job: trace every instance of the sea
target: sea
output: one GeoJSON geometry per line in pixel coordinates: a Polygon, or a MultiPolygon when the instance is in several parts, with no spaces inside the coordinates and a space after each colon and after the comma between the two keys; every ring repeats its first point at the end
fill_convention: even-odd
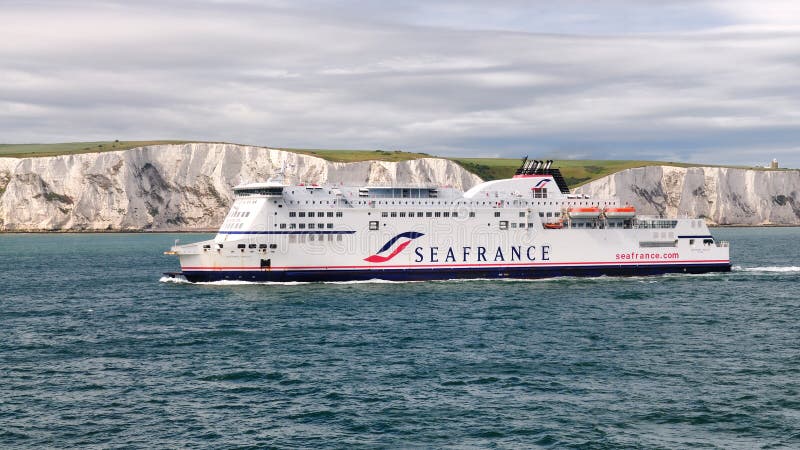
{"type": "Polygon", "coordinates": [[[734,269],[724,274],[520,281],[383,282],[266,284],[228,283],[195,284],[170,282],[161,272],[180,270],[176,257],[162,255],[177,239],[188,243],[208,236],[196,234],[0,234],[0,448],[568,448],[589,449],[800,448],[800,228],[713,228],[716,239],[730,241],[734,269]]]}

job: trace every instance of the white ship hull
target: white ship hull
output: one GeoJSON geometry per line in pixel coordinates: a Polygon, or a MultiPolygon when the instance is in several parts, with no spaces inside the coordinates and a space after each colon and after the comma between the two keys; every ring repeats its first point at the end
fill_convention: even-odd
{"type": "Polygon", "coordinates": [[[485,183],[465,193],[441,188],[352,188],[293,186],[276,183],[237,187],[239,196],[225,222],[214,240],[176,246],[169,253],[180,255],[181,275],[192,281],[242,280],[251,281],[338,281],[380,279],[391,280],[433,280],[467,278],[537,278],[563,276],[646,275],[669,273],[699,273],[731,270],[728,244],[715,242],[701,218],[669,220],[652,218],[620,219],[597,217],[576,220],[564,218],[564,228],[547,230],[543,225],[573,206],[618,206],[615,199],[595,200],[566,195],[563,190],[531,190],[531,186],[556,185],[552,171],[485,183]]]}

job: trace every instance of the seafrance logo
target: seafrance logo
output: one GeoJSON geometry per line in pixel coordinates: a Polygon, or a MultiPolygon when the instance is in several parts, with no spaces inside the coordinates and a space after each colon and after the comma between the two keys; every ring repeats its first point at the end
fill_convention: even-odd
{"type": "Polygon", "coordinates": [[[540,180],[534,187],[534,189],[539,189],[544,187],[544,185],[548,183],[552,179],[542,179],[544,180],[540,180]]]}
{"type": "MultiPolygon", "coordinates": [[[[481,246],[472,247],[472,246],[453,248],[454,247],[418,247],[414,248],[415,263],[428,262],[434,263],[445,262],[453,262],[474,263],[487,262],[546,261],[550,260],[551,245],[541,245],[540,247],[532,246],[511,246],[507,248],[499,247],[488,248],[481,246]]],[[[425,235],[418,232],[404,232],[395,236],[385,243],[377,253],[366,258],[363,260],[373,263],[384,263],[394,258],[413,242],[412,241],[425,235]]]]}
{"type": "Polygon", "coordinates": [[[364,259],[365,261],[375,263],[382,263],[391,260],[401,252],[414,240],[424,235],[423,233],[415,232],[405,232],[397,235],[385,243],[377,253],[364,259]],[[388,250],[393,249],[390,253],[383,255],[380,254],[390,251],[388,250]],[[399,241],[404,239],[408,239],[398,244],[399,241]]]}

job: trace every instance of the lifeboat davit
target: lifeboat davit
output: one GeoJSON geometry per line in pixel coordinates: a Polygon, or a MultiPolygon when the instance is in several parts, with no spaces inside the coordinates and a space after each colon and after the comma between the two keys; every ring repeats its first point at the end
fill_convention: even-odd
{"type": "Polygon", "coordinates": [[[620,207],[606,208],[604,211],[605,216],[610,219],[627,219],[635,217],[636,212],[634,206],[626,206],[624,207],[620,207]]]}
{"type": "Polygon", "coordinates": [[[581,219],[594,218],[599,217],[601,212],[600,208],[596,207],[573,207],[566,210],[571,218],[581,219]]]}

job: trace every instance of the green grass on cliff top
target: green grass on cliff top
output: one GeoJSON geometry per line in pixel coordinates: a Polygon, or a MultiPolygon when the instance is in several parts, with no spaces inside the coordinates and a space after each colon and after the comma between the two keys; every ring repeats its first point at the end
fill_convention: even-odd
{"type": "MultiPolygon", "coordinates": [[[[686,167],[691,165],[666,162],[634,160],[554,160],[552,167],[559,169],[570,187],[575,187],[588,182],[619,171],[631,168],[655,165],[672,165],[686,167]]],[[[451,158],[466,169],[474,173],[485,180],[510,178],[520,166],[522,160],[518,159],[492,158],[451,158]]]]}
{"type": "MultiPolygon", "coordinates": [[[[48,144],[0,144],[0,157],[13,157],[17,158],[53,156],[69,154],[94,153],[122,150],[151,145],[168,144],[182,144],[196,141],[164,140],[152,141],[113,141],[48,144]]],[[[701,166],[697,164],[690,164],[656,161],[628,160],[555,160],[553,166],[560,169],[568,185],[573,188],[602,177],[625,169],[655,165],[668,165],[682,167],[701,166]]],[[[280,148],[284,150],[318,157],[335,162],[354,162],[372,160],[396,162],[436,156],[423,153],[417,153],[394,150],[336,150],[280,148]]],[[[485,180],[491,180],[511,177],[520,165],[520,159],[497,158],[475,158],[451,157],[450,159],[485,180]]]]}
{"type": "MultiPolygon", "coordinates": [[[[88,153],[97,153],[130,149],[144,146],[168,144],[185,144],[199,141],[165,140],[139,141],[120,141],[81,142],[44,144],[0,144],[0,157],[26,158],[31,157],[41,157],[88,153]]],[[[373,160],[396,162],[428,157],[433,157],[429,154],[387,150],[336,150],[279,148],[279,149],[318,157],[335,162],[353,162],[373,160]]]]}
{"type": "Polygon", "coordinates": [[[181,144],[191,142],[189,141],[167,140],[141,141],[120,141],[115,141],[81,142],[65,143],[43,144],[0,144],[0,157],[11,157],[16,158],[39,157],[66,155],[72,154],[95,153],[123,150],[152,145],[169,144],[181,144]]]}

